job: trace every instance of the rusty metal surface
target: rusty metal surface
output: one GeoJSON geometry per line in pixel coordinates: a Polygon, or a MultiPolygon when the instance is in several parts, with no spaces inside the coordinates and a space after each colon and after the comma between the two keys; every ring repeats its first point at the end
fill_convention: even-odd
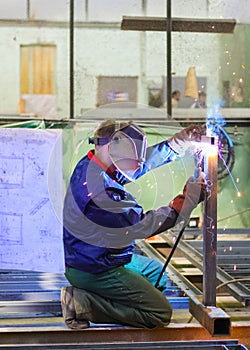
{"type": "MultiPolygon", "coordinates": [[[[208,182],[207,186],[209,190],[204,202],[204,211],[203,234],[203,304],[206,306],[216,306],[216,278],[217,262],[216,258],[217,254],[217,184],[218,162],[218,154],[216,149],[215,154],[211,155],[204,155],[204,170],[208,182]]],[[[211,142],[210,147],[214,147],[211,142]]]]}
{"type": "Polygon", "coordinates": [[[215,336],[230,335],[231,329],[231,323],[230,316],[226,314],[223,310],[215,306],[205,306],[196,299],[190,299],[190,306],[189,310],[192,315],[208,330],[211,335],[215,336]]]}
{"type": "Polygon", "coordinates": [[[143,342],[148,342],[152,343],[162,341],[196,341],[207,340],[207,341],[235,339],[240,343],[250,348],[250,325],[243,324],[233,325],[231,329],[231,335],[223,337],[217,338],[212,337],[202,326],[195,324],[171,324],[167,327],[152,330],[126,327],[98,327],[86,329],[81,331],[75,330],[71,330],[66,327],[30,327],[0,328],[0,337],[2,346],[10,344],[70,344],[74,349],[74,344],[85,343],[115,343],[130,342],[128,343],[143,342]]]}

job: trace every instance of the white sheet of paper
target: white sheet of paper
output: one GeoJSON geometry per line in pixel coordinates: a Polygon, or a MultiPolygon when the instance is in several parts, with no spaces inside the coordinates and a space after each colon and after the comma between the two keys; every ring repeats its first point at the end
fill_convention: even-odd
{"type": "Polygon", "coordinates": [[[62,237],[63,174],[62,167],[62,130],[8,128],[0,128],[0,269],[10,269],[62,273],[64,269],[63,246],[62,237]]]}

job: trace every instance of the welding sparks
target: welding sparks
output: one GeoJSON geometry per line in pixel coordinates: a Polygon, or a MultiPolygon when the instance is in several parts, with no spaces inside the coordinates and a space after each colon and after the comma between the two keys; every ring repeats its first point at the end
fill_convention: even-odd
{"type": "MultiPolygon", "coordinates": [[[[237,197],[240,198],[242,197],[242,193],[238,189],[236,182],[239,183],[239,178],[235,181],[231,173],[231,170],[227,164],[222,154],[223,149],[225,146],[223,137],[225,138],[226,133],[223,131],[222,126],[226,124],[226,123],[220,112],[220,105],[218,104],[213,107],[208,113],[206,126],[206,130],[207,136],[202,135],[198,150],[196,150],[196,156],[198,160],[198,164],[202,164],[203,159],[205,156],[210,157],[215,157],[219,156],[227,172],[230,177],[237,194],[237,197]],[[219,139],[222,134],[222,141],[219,139]]],[[[229,139],[229,147],[234,147],[229,139]]],[[[207,179],[207,185],[209,180],[207,179]]]]}
{"type": "Polygon", "coordinates": [[[223,164],[227,170],[228,173],[234,186],[237,193],[237,197],[241,197],[242,195],[238,188],[236,184],[236,182],[233,177],[229,168],[226,163],[226,162],[221,153],[222,152],[218,152],[219,156],[223,163],[223,164]]]}

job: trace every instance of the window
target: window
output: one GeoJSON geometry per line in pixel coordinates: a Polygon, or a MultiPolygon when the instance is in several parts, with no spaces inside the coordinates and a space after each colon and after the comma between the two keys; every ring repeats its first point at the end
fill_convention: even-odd
{"type": "Polygon", "coordinates": [[[98,87],[97,106],[114,103],[121,102],[137,102],[137,83],[138,77],[114,77],[102,76],[98,78],[98,87]]]}

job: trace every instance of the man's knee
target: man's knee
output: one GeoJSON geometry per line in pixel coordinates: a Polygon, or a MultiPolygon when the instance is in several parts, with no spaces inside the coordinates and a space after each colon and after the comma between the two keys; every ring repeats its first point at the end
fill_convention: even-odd
{"type": "Polygon", "coordinates": [[[169,308],[169,309],[160,312],[158,311],[152,314],[152,318],[151,316],[150,321],[151,325],[148,327],[151,328],[160,328],[165,327],[170,323],[172,314],[172,308],[169,308]]]}
{"type": "Polygon", "coordinates": [[[151,319],[152,325],[153,326],[149,328],[158,328],[167,326],[170,323],[172,315],[172,307],[168,300],[162,295],[162,296],[163,297],[158,299],[158,303],[156,309],[152,311],[151,315],[152,315],[151,319]]]}

